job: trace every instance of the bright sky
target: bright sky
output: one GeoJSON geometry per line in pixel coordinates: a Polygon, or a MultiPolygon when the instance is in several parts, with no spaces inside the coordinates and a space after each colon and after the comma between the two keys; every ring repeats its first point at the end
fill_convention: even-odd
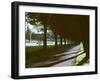
{"type": "MultiPolygon", "coordinates": [[[[42,27],[43,29],[43,25],[38,26],[34,25],[32,25],[28,23],[26,26],[26,31],[27,29],[27,25],[31,31],[32,32],[36,34],[43,34],[44,32],[43,31],[39,31],[42,27]]],[[[51,30],[47,30],[48,33],[52,33],[52,31],[51,30]]]]}
{"type": "Polygon", "coordinates": [[[36,34],[42,34],[44,32],[42,31],[37,31],[41,29],[39,28],[43,28],[42,24],[41,26],[32,25],[28,23],[26,26],[26,31],[27,29],[27,25],[31,31],[32,32],[36,34]]]}

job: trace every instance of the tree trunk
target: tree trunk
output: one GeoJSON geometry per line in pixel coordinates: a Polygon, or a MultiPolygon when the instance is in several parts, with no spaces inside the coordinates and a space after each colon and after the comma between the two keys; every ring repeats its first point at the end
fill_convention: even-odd
{"type": "Polygon", "coordinates": [[[66,48],[66,38],[64,38],[64,44],[66,48]]]}
{"type": "Polygon", "coordinates": [[[60,46],[62,46],[62,37],[60,35],[60,46]]]}
{"type": "Polygon", "coordinates": [[[29,36],[29,41],[31,42],[32,33],[30,31],[29,36]]]}
{"type": "Polygon", "coordinates": [[[81,35],[82,35],[82,43],[83,43],[84,50],[86,54],[86,57],[81,62],[80,61],[78,65],[83,65],[84,63],[87,63],[90,60],[90,57],[89,56],[91,55],[89,54],[89,46],[91,46],[89,45],[89,18],[87,17],[86,18],[84,17],[84,19],[81,20],[82,22],[81,21],[82,29],[81,29],[81,35]],[[84,21],[84,20],[86,20],[84,21]],[[83,21],[82,20],[83,20],[83,21]]]}
{"type": "Polygon", "coordinates": [[[55,32],[55,47],[57,48],[58,47],[57,40],[57,34],[55,32]]]}
{"type": "Polygon", "coordinates": [[[47,33],[47,27],[48,26],[44,25],[44,31],[43,42],[43,48],[46,49],[47,47],[47,35],[46,37],[47,33]]]}

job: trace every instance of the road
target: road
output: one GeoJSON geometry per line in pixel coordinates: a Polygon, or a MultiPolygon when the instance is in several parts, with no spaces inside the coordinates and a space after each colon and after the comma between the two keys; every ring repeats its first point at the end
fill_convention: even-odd
{"type": "Polygon", "coordinates": [[[47,66],[55,67],[68,66],[74,66],[75,64],[75,57],[76,57],[84,52],[83,46],[81,42],[80,44],[75,46],[71,48],[65,52],[58,54],[53,55],[52,57],[45,61],[34,64],[31,64],[30,68],[31,67],[47,67],[45,66],[49,67],[47,66]]]}
{"type": "MultiPolygon", "coordinates": [[[[65,59],[77,56],[78,55],[84,51],[82,43],[80,44],[76,46],[75,46],[68,51],[63,54],[66,54],[64,58],[63,56],[62,59],[65,59]],[[75,51],[76,53],[71,53],[75,51]],[[76,52],[78,51],[80,51],[80,52],[76,52]]],[[[75,66],[75,59],[77,58],[73,58],[68,60],[67,60],[63,62],[59,63],[55,65],[53,65],[54,67],[65,66],[75,66]]]]}

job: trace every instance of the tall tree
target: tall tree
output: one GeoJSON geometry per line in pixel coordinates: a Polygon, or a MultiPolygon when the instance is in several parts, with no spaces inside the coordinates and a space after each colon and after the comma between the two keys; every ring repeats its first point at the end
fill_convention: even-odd
{"type": "Polygon", "coordinates": [[[66,38],[64,36],[64,44],[66,48],[66,38]]]}
{"type": "Polygon", "coordinates": [[[60,46],[62,46],[62,36],[60,34],[60,46]]]}
{"type": "Polygon", "coordinates": [[[26,36],[30,43],[31,39],[32,33],[28,26],[27,27],[26,36]]]}
{"type": "Polygon", "coordinates": [[[46,50],[47,46],[47,27],[49,23],[49,15],[47,14],[33,13],[27,13],[26,16],[28,17],[26,17],[28,21],[27,22],[33,25],[35,24],[36,26],[38,21],[39,22],[44,26],[43,30],[44,30],[43,43],[43,48],[45,48],[46,50]]]}

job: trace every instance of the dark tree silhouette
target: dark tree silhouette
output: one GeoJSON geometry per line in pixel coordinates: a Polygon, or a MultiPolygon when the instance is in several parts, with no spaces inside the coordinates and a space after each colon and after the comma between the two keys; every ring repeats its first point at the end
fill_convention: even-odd
{"type": "Polygon", "coordinates": [[[27,25],[26,37],[29,41],[30,43],[31,39],[31,32],[28,26],[27,25]]]}
{"type": "Polygon", "coordinates": [[[66,38],[64,38],[64,44],[66,48],[66,38]]]}
{"type": "Polygon", "coordinates": [[[62,36],[60,34],[60,46],[62,46],[62,36]]]}
{"type": "Polygon", "coordinates": [[[41,15],[38,13],[39,14],[35,13],[28,13],[27,11],[26,18],[26,22],[27,22],[33,25],[37,25],[37,22],[39,22],[44,25],[44,30],[43,28],[44,33],[43,40],[43,48],[45,48],[46,50],[47,46],[47,36],[46,38],[47,30],[47,23],[45,19],[48,17],[45,18],[45,15],[41,15]]]}

